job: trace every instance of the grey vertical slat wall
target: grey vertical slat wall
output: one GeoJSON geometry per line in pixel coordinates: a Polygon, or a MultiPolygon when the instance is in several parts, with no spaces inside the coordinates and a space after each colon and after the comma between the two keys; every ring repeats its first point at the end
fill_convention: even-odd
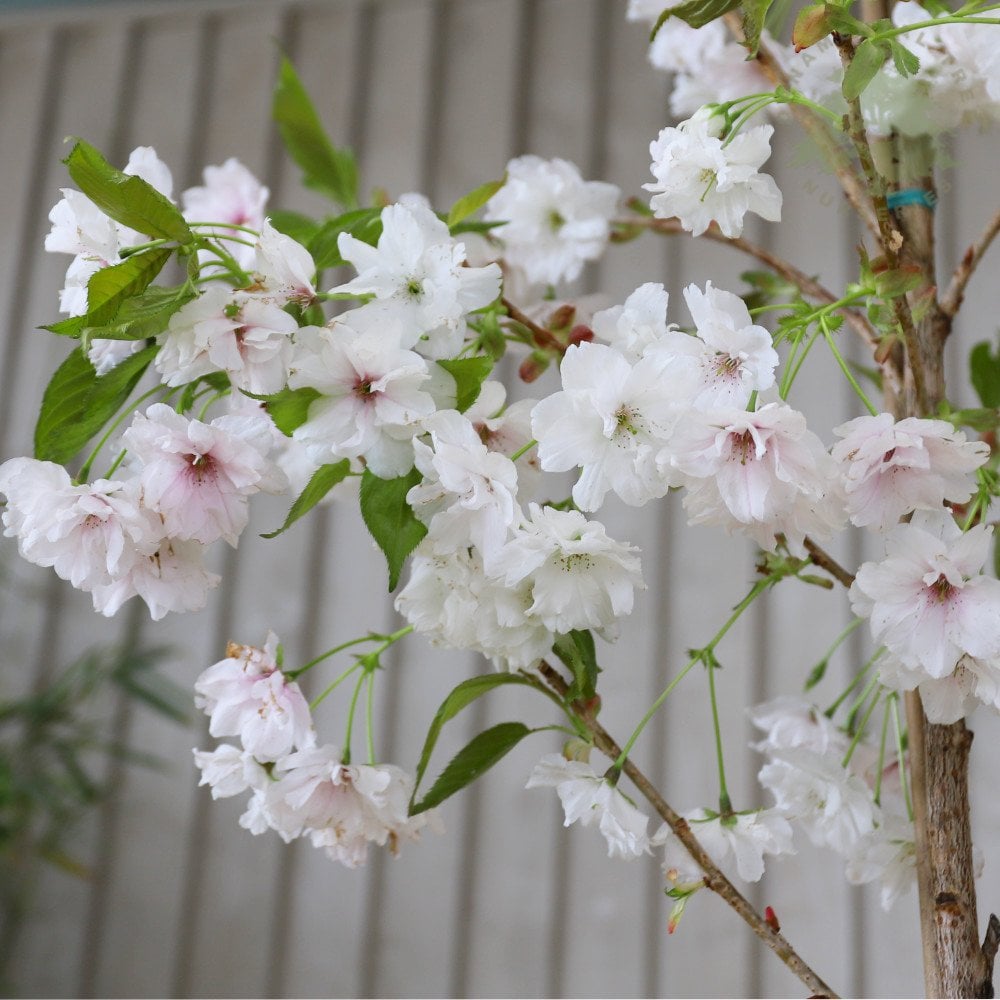
{"type": "MultiPolygon", "coordinates": [[[[443,812],[447,831],[351,873],[314,850],[239,830],[237,802],[214,802],[195,783],[190,747],[209,745],[202,724],[183,729],[123,700],[102,707],[102,719],[116,734],[167,762],[159,773],[114,765],[115,794],[80,832],[76,850],[93,868],[89,882],[46,872],[35,915],[17,952],[16,979],[27,995],[139,996],[562,995],[787,995],[801,988],[715,898],[697,898],[670,940],[656,861],[610,862],[594,830],[564,829],[555,795],[522,789],[534,759],[558,740],[523,746],[443,812]]],[[[201,168],[235,154],[263,178],[277,207],[323,211],[276,145],[267,110],[279,44],[292,57],[332,132],[358,149],[365,189],[424,190],[440,206],[501,171],[508,158],[527,151],[569,159],[634,193],[648,178],[647,144],[667,120],[667,84],[645,64],[643,29],[626,23],[618,0],[232,0],[197,4],[143,3],[72,13],[0,18],[0,220],[0,307],[5,325],[0,356],[0,459],[29,451],[37,390],[66,348],[33,328],[53,319],[65,261],[41,253],[47,213],[66,181],[60,163],[64,135],[82,135],[122,162],[133,145],[153,144],[174,170],[176,192],[198,182],[201,168]]],[[[320,508],[275,545],[255,537],[281,521],[284,501],[264,500],[238,550],[214,554],[225,581],[203,612],[151,625],[134,612],[110,623],[91,614],[88,598],[11,559],[0,614],[5,638],[1,695],[26,691],[81,648],[111,638],[169,645],[171,676],[188,687],[231,638],[255,644],[273,627],[298,663],[366,629],[389,630],[396,619],[366,533],[350,503],[320,508]]],[[[753,549],[712,529],[686,529],[679,502],[664,502],[638,513],[610,502],[601,515],[611,533],[642,546],[648,587],[616,646],[603,649],[606,726],[622,739],[692,646],[705,643],[753,579],[753,549]]],[[[752,898],[775,907],[790,938],[832,983],[846,993],[905,996],[921,988],[914,897],[882,915],[875,890],[851,890],[835,862],[802,844],[799,855],[773,867],[752,898]]],[[[742,621],[719,649],[731,791],[739,807],[760,801],[754,762],[739,749],[751,738],[743,706],[796,687],[850,613],[845,600],[787,584],[742,621]]],[[[837,286],[849,275],[856,231],[829,178],[778,153],[772,162],[793,224],[747,232],[837,286]]],[[[411,638],[390,656],[375,698],[379,755],[412,766],[428,721],[447,689],[483,667],[468,656],[440,654],[411,638]]],[[[682,290],[690,282],[735,288],[747,263],[727,248],[676,238],[645,239],[614,249],[580,286],[619,301],[643,281],[663,281],[671,293],[671,319],[685,322],[682,290]]],[[[679,810],[707,804],[715,777],[703,676],[695,674],[677,690],[636,748],[636,758],[679,810]]],[[[942,207],[942,258],[949,262],[974,237],[992,190],[982,166],[995,149],[995,135],[961,137],[942,207]]],[[[819,354],[805,368],[792,397],[824,429],[858,412],[819,354]]],[[[548,722],[532,700],[505,692],[468,710],[441,742],[442,760],[476,730],[520,713],[548,722]]],[[[969,343],[994,334],[991,288],[982,277],[970,290],[965,322],[948,362],[960,372],[969,343]]],[[[974,775],[984,789],[993,768],[986,750],[1000,726],[978,716],[974,775]]],[[[344,702],[334,697],[317,713],[323,739],[341,742],[344,702]]],[[[977,802],[976,835],[988,852],[1000,815],[996,802],[977,802]]],[[[996,860],[980,884],[984,908],[997,907],[996,860]]],[[[852,566],[865,552],[859,539],[846,538],[836,553],[852,566]]],[[[859,640],[830,666],[844,677],[863,648],[859,640]]],[[[786,154],[800,141],[787,124],[778,133],[786,154]]]]}

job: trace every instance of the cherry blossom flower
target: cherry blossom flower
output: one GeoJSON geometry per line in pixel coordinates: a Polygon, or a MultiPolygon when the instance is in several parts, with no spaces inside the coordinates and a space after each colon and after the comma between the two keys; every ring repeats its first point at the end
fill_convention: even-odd
{"type": "MultiPolygon", "coordinates": [[[[204,185],[186,189],[181,195],[183,215],[190,222],[203,222],[219,223],[218,227],[201,229],[201,234],[223,240],[225,251],[232,255],[240,267],[247,269],[253,265],[255,252],[252,235],[231,227],[238,226],[260,231],[264,222],[264,211],[270,192],[237,158],[229,158],[222,165],[205,167],[203,171],[204,185]]],[[[211,254],[205,254],[205,260],[215,260],[211,254]]]]}
{"type": "Polygon", "coordinates": [[[499,295],[501,272],[495,263],[480,267],[463,267],[466,255],[463,243],[453,241],[446,225],[422,202],[410,198],[407,203],[387,206],[381,213],[383,228],[377,247],[373,247],[344,232],[337,238],[341,256],[359,271],[357,277],[335,288],[333,292],[374,295],[376,300],[388,303],[399,315],[399,325],[413,331],[412,340],[403,340],[401,347],[414,347],[432,357],[451,357],[460,349],[465,329],[464,315],[491,303],[499,295]]]}
{"type": "Polygon", "coordinates": [[[916,853],[913,822],[897,816],[886,816],[878,826],[860,838],[856,843],[847,858],[846,877],[852,885],[861,885],[876,881],[880,882],[880,903],[883,910],[888,912],[898,898],[916,882],[916,853]]]}
{"type": "Polygon", "coordinates": [[[581,466],[582,472],[572,491],[575,503],[584,511],[597,511],[610,490],[631,506],[641,506],[651,499],[665,495],[671,485],[678,485],[681,479],[670,475],[669,467],[657,466],[657,457],[667,441],[679,413],[674,401],[665,391],[661,377],[665,362],[659,355],[642,357],[633,367],[616,349],[602,344],[584,343],[568,348],[560,369],[563,389],[538,402],[532,412],[532,432],[538,441],[539,462],[545,471],[564,471],[581,466]]]}
{"type": "Polygon", "coordinates": [[[330,328],[302,327],[296,335],[296,352],[289,373],[290,388],[312,387],[322,394],[310,406],[307,420],[293,432],[293,437],[308,446],[312,458],[320,464],[338,459],[363,456],[374,473],[388,479],[406,474],[413,465],[413,436],[421,430],[417,423],[435,411],[435,401],[425,388],[430,376],[427,363],[420,355],[400,347],[400,330],[393,328],[356,330],[349,325],[354,314],[349,313],[330,328]]]}
{"type": "Polygon", "coordinates": [[[952,674],[963,655],[988,660],[1000,656],[1000,581],[980,574],[988,554],[992,530],[983,524],[963,533],[948,511],[917,511],[909,524],[899,524],[886,538],[886,558],[880,562],[866,562],[859,568],[849,596],[856,614],[868,618],[874,642],[883,645],[909,669],[938,680],[952,674]]]}
{"type": "Polygon", "coordinates": [[[502,383],[488,379],[483,384],[476,400],[465,412],[466,418],[470,421],[483,444],[490,450],[508,456],[523,452],[515,462],[519,494],[524,497],[532,498],[540,487],[543,474],[539,462],[537,446],[523,449],[534,441],[531,429],[531,411],[538,400],[522,399],[505,407],[506,389],[502,383]]]}
{"type": "Polygon", "coordinates": [[[473,544],[480,550],[487,568],[505,541],[520,512],[517,502],[517,472],[510,459],[485,447],[468,418],[454,410],[440,410],[424,420],[423,425],[430,435],[431,447],[419,439],[413,442],[416,466],[425,479],[409,491],[406,498],[417,517],[429,525],[440,551],[455,551],[473,544]]]}
{"type": "MultiPolygon", "coordinates": [[[[701,808],[682,814],[691,826],[691,831],[716,865],[724,870],[734,863],[740,878],[752,882],[758,882],[765,871],[764,855],[795,854],[792,844],[793,830],[787,819],[777,811],[768,809],[736,814],[726,817],[701,808]]],[[[651,840],[653,846],[664,846],[663,868],[668,881],[682,888],[701,881],[704,874],[682,843],[664,823],[651,840]]]]}
{"type": "Polygon", "coordinates": [[[645,283],[628,296],[624,303],[601,311],[594,315],[592,325],[595,336],[615,348],[632,364],[672,329],[666,320],[669,297],[661,283],[645,283]]]}
{"type": "Polygon", "coordinates": [[[564,810],[566,827],[578,821],[584,827],[596,824],[608,844],[608,857],[635,858],[649,852],[649,841],[646,831],[648,820],[612,783],[596,773],[588,762],[567,760],[560,754],[547,754],[536,764],[526,784],[526,788],[555,787],[564,810]]]}
{"type": "Polygon", "coordinates": [[[308,250],[296,241],[277,230],[265,218],[256,242],[253,263],[254,290],[282,306],[290,302],[308,305],[315,299],[316,292],[313,282],[316,270],[314,261],[308,250]]]}
{"type": "Polygon", "coordinates": [[[232,797],[248,790],[262,791],[270,780],[266,770],[251,753],[229,744],[222,744],[213,751],[193,750],[195,763],[201,772],[199,786],[206,785],[210,786],[213,799],[232,797]]]}
{"type": "Polygon", "coordinates": [[[723,119],[699,114],[675,127],[664,128],[650,147],[655,182],[642,185],[654,194],[650,203],[655,215],[661,218],[677,217],[683,227],[698,236],[714,221],[725,236],[736,237],[742,234],[744,216],[749,210],[769,221],[780,221],[782,197],[772,177],[758,171],[770,155],[770,142],[773,126],[761,125],[746,129],[724,141],[718,137],[723,119]]]}
{"type": "Polygon", "coordinates": [[[753,412],[724,408],[692,412],[676,428],[668,449],[660,455],[660,463],[668,461],[689,478],[684,504],[692,524],[720,524],[731,530],[743,530],[765,550],[775,550],[775,534],[783,534],[790,547],[799,548],[806,533],[825,537],[842,522],[843,514],[833,463],[817,437],[807,427],[804,415],[782,403],[770,403],[753,412]]]}
{"type": "Polygon", "coordinates": [[[218,585],[221,578],[205,569],[203,564],[204,546],[198,542],[176,538],[164,538],[155,552],[138,560],[124,576],[115,579],[112,583],[95,587],[92,594],[95,610],[108,617],[112,617],[129,598],[139,596],[147,604],[152,620],[159,621],[169,612],[185,612],[201,610],[207,602],[208,591],[218,585]]]}
{"type": "Polygon", "coordinates": [[[602,523],[587,520],[579,511],[562,511],[530,503],[528,517],[497,557],[494,573],[508,586],[515,586],[531,577],[533,602],[528,610],[554,632],[565,633],[575,629],[608,627],[632,610],[635,589],[643,587],[639,557],[636,548],[609,538],[602,523]]]}
{"type": "Polygon", "coordinates": [[[835,757],[801,749],[773,751],[769,761],[760,771],[758,777],[762,785],[774,794],[776,809],[801,825],[814,844],[828,846],[845,855],[851,851],[860,838],[873,830],[880,814],[870,790],[860,777],[845,769],[835,757]]]}
{"type": "Polygon", "coordinates": [[[324,848],[329,857],[355,869],[366,861],[368,843],[386,846],[395,854],[402,839],[413,839],[434,818],[425,813],[409,818],[408,806],[413,787],[413,779],[395,765],[360,765],[343,763],[340,749],[331,744],[286,755],[274,765],[274,780],[264,792],[263,811],[269,825],[287,841],[307,833],[315,846],[324,848]]]}
{"type": "Polygon", "coordinates": [[[225,658],[204,671],[195,683],[195,705],[210,716],[209,732],[213,737],[239,736],[245,750],[260,761],[275,761],[296,749],[308,749],[316,743],[309,706],[297,683],[286,678],[276,662],[278,639],[274,632],[269,632],[263,649],[230,643],[225,658]]]}
{"type": "Polygon", "coordinates": [[[210,286],[197,298],[186,304],[171,316],[168,330],[159,337],[160,349],[154,362],[166,385],[179,386],[216,371],[226,371],[237,388],[260,395],[274,394],[284,387],[292,354],[292,337],[298,328],[295,319],[273,302],[261,297],[233,291],[223,286],[210,286]]]}
{"type": "Polygon", "coordinates": [[[822,755],[827,753],[842,754],[848,750],[848,740],[844,733],[814,705],[799,696],[783,696],[756,706],[748,710],[749,717],[754,726],[766,733],[765,739],[753,745],[754,749],[763,753],[799,748],[809,750],[822,755]]]}
{"type": "Polygon", "coordinates": [[[944,502],[961,503],[969,499],[975,489],[975,481],[971,474],[989,458],[989,448],[984,442],[968,442],[964,434],[946,421],[910,417],[896,422],[888,412],[874,416],[862,416],[836,427],[833,432],[843,439],[834,446],[830,454],[843,468],[846,508],[853,524],[860,526],[871,526],[882,532],[888,531],[902,515],[918,509],[939,510],[944,502]]]}
{"type": "Polygon", "coordinates": [[[503,241],[505,263],[523,272],[529,281],[544,284],[556,284],[563,280],[571,281],[580,275],[584,263],[600,258],[609,240],[610,222],[616,211],[620,190],[612,184],[583,180],[576,166],[563,159],[544,160],[532,154],[513,159],[507,166],[506,183],[487,203],[485,217],[488,221],[503,222],[492,232],[503,241]]]}
{"type": "Polygon", "coordinates": [[[181,539],[193,539],[206,545],[221,537],[234,547],[248,519],[247,497],[264,489],[279,490],[285,486],[277,470],[252,440],[245,440],[235,432],[246,427],[245,421],[235,416],[221,416],[208,424],[182,416],[164,404],[154,404],[143,414],[136,414],[133,423],[122,436],[123,444],[142,465],[140,479],[144,504],[162,516],[165,534],[181,539]]]}
{"type": "Polygon", "coordinates": [[[445,553],[436,548],[433,534],[428,534],[411,556],[409,581],[396,597],[395,608],[433,645],[480,652],[502,670],[532,669],[551,649],[556,636],[529,610],[533,601],[530,578],[513,587],[508,587],[486,576],[481,555],[473,547],[445,553]]]}

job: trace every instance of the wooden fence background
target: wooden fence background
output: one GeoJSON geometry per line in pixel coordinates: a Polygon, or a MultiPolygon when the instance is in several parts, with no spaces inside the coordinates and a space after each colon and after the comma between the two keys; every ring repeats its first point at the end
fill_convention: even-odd
{"type": "MultiPolygon", "coordinates": [[[[93,870],[88,881],[48,872],[14,970],[25,996],[797,995],[802,988],[714,898],[696,898],[673,939],[666,936],[667,905],[656,860],[611,862],[595,830],[563,829],[555,794],[522,789],[533,760],[557,744],[524,746],[443,812],[448,833],[406,847],[399,861],[376,853],[362,871],[344,871],[308,846],[252,837],[235,825],[241,807],[197,789],[190,747],[211,745],[204,731],[168,723],[125,700],[104,706],[109,732],[168,762],[160,772],[114,766],[115,795],[80,833],[74,850],[93,870]]],[[[67,345],[35,328],[54,319],[66,258],[42,253],[47,213],[68,181],[60,163],[67,135],[84,136],[120,164],[138,144],[152,144],[174,171],[176,191],[200,182],[201,168],[235,154],[271,186],[273,206],[321,212],[320,199],[302,191],[268,120],[278,47],[291,55],[333,134],[358,150],[365,188],[425,191],[440,206],[501,171],[509,157],[527,151],[574,160],[587,177],[612,180],[632,194],[649,178],[647,144],[667,121],[667,81],[645,65],[643,27],[625,22],[623,0],[245,0],[160,3],[150,1],[0,16],[0,459],[29,452],[39,392],[67,345]]],[[[3,696],[25,691],[94,642],[140,641],[171,646],[169,673],[184,686],[221,655],[227,638],[256,644],[274,627],[298,663],[367,629],[390,629],[394,619],[381,568],[357,515],[346,505],[319,509],[276,544],[256,536],[281,522],[285,501],[260,503],[238,550],[216,553],[225,581],[204,612],[151,625],[135,607],[109,622],[51,574],[17,563],[0,612],[3,696]]],[[[642,546],[648,588],[617,646],[603,652],[606,727],[626,734],[690,647],[706,642],[753,577],[753,550],[713,529],[688,529],[674,499],[636,512],[611,504],[601,514],[611,534],[642,546]]],[[[772,905],[807,960],[844,994],[913,996],[921,987],[914,894],[883,915],[875,891],[849,888],[837,860],[802,844],[798,855],[774,866],[752,898],[772,905]]],[[[788,582],[742,622],[720,650],[733,799],[743,808],[758,799],[753,758],[738,763],[738,747],[751,737],[743,707],[797,686],[849,616],[846,599],[788,582]]],[[[791,222],[779,228],[751,227],[752,234],[837,286],[849,275],[856,232],[829,179],[786,127],[772,162],[791,222]]],[[[380,756],[412,768],[427,724],[446,690],[484,665],[467,656],[440,656],[415,639],[393,656],[377,696],[380,756]]],[[[694,675],[671,698],[636,749],[637,757],[679,809],[711,804],[714,772],[704,683],[694,675]]],[[[663,280],[672,292],[672,319],[686,321],[680,291],[692,281],[736,289],[745,263],[726,248],[650,238],[615,249],[582,285],[619,301],[642,281],[663,280]]],[[[942,206],[942,259],[950,264],[975,234],[995,200],[995,134],[970,134],[953,143],[942,206]]],[[[820,435],[858,410],[819,354],[807,366],[791,400],[807,409],[820,435]]],[[[962,376],[969,344],[995,335],[994,253],[973,285],[950,363],[962,376]]],[[[978,842],[987,854],[982,907],[998,908],[997,799],[980,795],[975,818],[978,842]]],[[[467,710],[439,758],[490,722],[515,717],[523,702],[506,691],[467,710]]],[[[974,771],[980,793],[990,779],[997,724],[977,715],[974,771]]],[[[861,653],[860,640],[835,658],[828,701],[861,653]]],[[[339,743],[343,705],[323,706],[320,737],[339,743]]],[[[851,566],[863,557],[864,541],[848,537],[837,552],[851,566]]]]}

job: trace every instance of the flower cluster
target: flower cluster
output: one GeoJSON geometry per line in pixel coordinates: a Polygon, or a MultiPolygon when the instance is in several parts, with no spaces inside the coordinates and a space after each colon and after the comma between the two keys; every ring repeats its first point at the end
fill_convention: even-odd
{"type": "Polygon", "coordinates": [[[248,806],[239,824],[256,835],[274,829],[285,842],[307,835],[314,846],[324,849],[328,856],[354,869],[365,862],[369,843],[389,847],[395,854],[402,840],[417,839],[420,830],[435,819],[427,812],[410,819],[408,808],[414,782],[405,772],[392,765],[362,765],[347,763],[337,746],[317,746],[310,709],[297,683],[282,673],[277,637],[269,632],[264,649],[230,643],[226,658],[207,669],[195,683],[196,703],[210,717],[209,732],[213,737],[238,737],[241,745],[223,744],[212,751],[194,750],[195,763],[202,773],[201,784],[210,786],[215,799],[251,792],[248,806]]]}

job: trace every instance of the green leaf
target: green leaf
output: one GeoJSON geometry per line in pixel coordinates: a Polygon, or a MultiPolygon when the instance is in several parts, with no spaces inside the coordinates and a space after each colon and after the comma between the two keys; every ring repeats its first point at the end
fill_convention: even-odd
{"type": "Polygon", "coordinates": [[[842,86],[842,94],[849,103],[859,97],[890,56],[889,45],[865,38],[856,49],[852,60],[844,75],[842,86]]]}
{"type": "Polygon", "coordinates": [[[415,773],[414,799],[444,724],[452,719],[463,709],[482,695],[498,687],[513,684],[534,686],[530,680],[520,674],[502,673],[495,673],[473,677],[461,683],[451,691],[439,708],[429,728],[415,773]]]}
{"type": "Polygon", "coordinates": [[[745,38],[744,44],[748,51],[750,59],[756,57],[759,47],[761,35],[764,28],[766,16],[774,0],[742,0],[741,6],[743,17],[742,25],[745,38]]]}
{"type": "Polygon", "coordinates": [[[419,802],[411,806],[410,815],[416,815],[436,806],[471,783],[501,759],[525,737],[535,731],[519,722],[504,722],[494,726],[473,738],[447,765],[424,798],[419,802]]]}
{"type": "Polygon", "coordinates": [[[261,537],[270,539],[284,532],[296,521],[320,502],[331,489],[346,478],[350,470],[350,459],[344,459],[339,462],[322,466],[313,474],[305,488],[292,505],[281,528],[261,535],[261,537]]]}
{"type": "Polygon", "coordinates": [[[465,358],[438,361],[437,364],[450,374],[454,378],[456,385],[456,409],[460,412],[465,412],[478,398],[482,385],[493,369],[494,361],[492,357],[484,356],[474,356],[465,358]]]}
{"type": "Polygon", "coordinates": [[[53,375],[44,394],[34,437],[35,459],[63,464],[71,460],[124,404],[138,381],[159,349],[154,345],[127,358],[105,375],[99,377],[81,349],[75,349],[53,375]]]}
{"type": "Polygon", "coordinates": [[[112,167],[98,150],[84,141],[78,140],[64,162],[72,179],[84,194],[112,219],[150,237],[168,239],[185,246],[196,239],[178,208],[166,197],[140,177],[126,174],[112,167]]]}
{"type": "Polygon", "coordinates": [[[995,354],[988,342],[983,341],[975,345],[970,354],[970,369],[972,385],[984,407],[991,408],[1000,407],[1000,345],[998,343],[995,354]]]}
{"type": "Polygon", "coordinates": [[[568,701],[580,699],[588,700],[596,696],[597,676],[600,670],[596,660],[596,655],[593,637],[589,630],[575,630],[558,637],[553,647],[553,651],[572,673],[573,681],[566,696],[568,701]]]}
{"type": "Polygon", "coordinates": [[[853,35],[868,37],[873,33],[870,26],[850,13],[848,8],[835,3],[825,3],[827,21],[832,29],[844,35],[853,35]]]}
{"type": "Polygon", "coordinates": [[[130,256],[118,264],[103,268],[94,273],[88,281],[88,312],[82,316],[68,318],[43,328],[59,335],[79,337],[86,328],[104,326],[114,320],[123,304],[129,299],[143,293],[160,272],[173,253],[172,249],[159,247],[130,256]]]}
{"type": "Polygon", "coordinates": [[[382,232],[381,209],[375,208],[365,208],[352,211],[333,219],[329,219],[320,226],[308,244],[308,248],[319,270],[330,267],[343,266],[345,262],[339,251],[338,240],[341,233],[348,233],[363,242],[375,246],[382,232]]]}
{"type": "Polygon", "coordinates": [[[888,42],[895,67],[901,76],[907,77],[917,73],[920,67],[919,57],[896,39],[889,39],[888,42]]]}
{"type": "Polygon", "coordinates": [[[316,220],[297,212],[282,210],[273,210],[267,213],[272,226],[280,232],[306,247],[307,247],[321,226],[316,220]]]}
{"type": "Polygon", "coordinates": [[[460,223],[479,209],[506,183],[506,175],[499,180],[486,182],[460,198],[454,203],[448,213],[447,222],[450,229],[460,223]]]}
{"type": "Polygon", "coordinates": [[[325,132],[313,104],[289,60],[282,56],[278,79],[273,96],[272,113],[287,151],[293,160],[303,170],[303,183],[346,208],[355,208],[357,204],[357,168],[353,155],[347,150],[334,147],[325,132]]]}
{"type": "Polygon", "coordinates": [[[388,589],[391,593],[396,588],[401,570],[406,559],[427,532],[427,528],[419,521],[406,501],[406,496],[410,489],[422,481],[421,473],[414,468],[407,476],[390,479],[381,479],[366,469],[363,474],[360,487],[360,506],[362,517],[368,529],[386,557],[389,575],[388,589]]]}
{"type": "Polygon", "coordinates": [[[298,389],[287,388],[268,396],[255,396],[249,392],[244,394],[264,401],[264,407],[280,431],[290,437],[294,430],[307,421],[310,404],[321,396],[320,392],[314,388],[306,386],[298,389]]]}
{"type": "Polygon", "coordinates": [[[651,35],[651,42],[656,34],[669,17],[678,17],[690,26],[696,28],[702,27],[723,16],[740,5],[740,0],[686,0],[686,2],[664,11],[654,26],[651,35]]]}
{"type": "Polygon", "coordinates": [[[170,317],[198,295],[195,289],[188,284],[174,287],[151,286],[143,292],[124,301],[111,321],[103,325],[86,326],[82,332],[86,342],[92,339],[140,340],[156,336],[168,329],[170,317]]]}
{"type": "Polygon", "coordinates": [[[921,269],[916,265],[905,265],[895,269],[876,272],[873,277],[876,293],[884,299],[891,299],[902,295],[919,287],[923,282],[924,278],[921,269]]]}

